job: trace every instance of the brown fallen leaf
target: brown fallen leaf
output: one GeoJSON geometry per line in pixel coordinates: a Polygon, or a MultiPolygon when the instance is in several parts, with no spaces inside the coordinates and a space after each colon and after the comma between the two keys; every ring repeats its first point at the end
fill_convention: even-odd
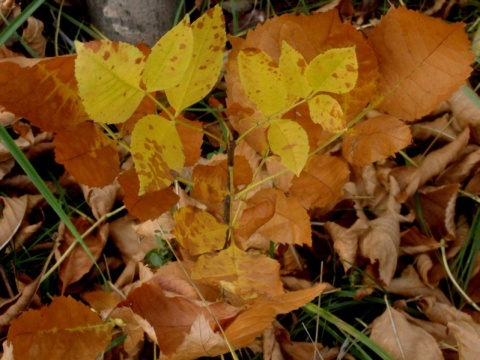
{"type": "Polygon", "coordinates": [[[0,204],[2,209],[2,213],[0,219],[0,249],[1,249],[8,245],[9,242],[13,237],[18,230],[21,224],[27,210],[28,201],[28,197],[29,196],[25,195],[19,198],[0,197],[0,204]]]}
{"type": "Polygon", "coordinates": [[[371,339],[383,348],[395,359],[414,359],[437,360],[442,360],[443,356],[441,351],[434,338],[427,332],[421,328],[409,323],[402,313],[394,309],[389,307],[382,315],[375,319],[372,324],[371,339]]]}
{"type": "Polygon", "coordinates": [[[50,305],[43,307],[39,310],[30,310],[24,313],[11,324],[7,337],[13,346],[13,352],[15,359],[33,360],[42,359],[60,360],[67,359],[95,359],[99,353],[105,350],[112,336],[113,323],[105,323],[88,307],[69,297],[55,297],[50,305]]]}

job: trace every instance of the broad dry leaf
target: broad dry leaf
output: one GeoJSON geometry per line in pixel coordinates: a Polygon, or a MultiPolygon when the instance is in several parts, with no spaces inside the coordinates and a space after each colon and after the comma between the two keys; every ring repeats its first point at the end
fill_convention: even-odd
{"type": "MultiPolygon", "coordinates": [[[[461,183],[468,177],[476,170],[480,167],[480,147],[476,146],[472,146],[468,148],[468,152],[463,159],[462,159],[448,167],[441,175],[437,177],[435,182],[441,185],[445,185],[455,183],[461,183]]],[[[467,152],[467,149],[464,150],[467,152]]]]}
{"type": "Polygon", "coordinates": [[[448,101],[451,108],[452,114],[455,118],[458,123],[459,127],[462,129],[469,125],[476,126],[480,126],[480,109],[477,104],[470,96],[476,96],[478,101],[478,96],[462,87],[453,94],[448,101]]]}
{"type": "Polygon", "coordinates": [[[264,189],[259,191],[247,200],[247,209],[245,210],[239,223],[239,227],[243,227],[247,226],[251,231],[256,231],[269,240],[278,243],[286,244],[311,245],[311,234],[310,219],[305,209],[294,199],[286,196],[284,192],[276,189],[264,189]],[[247,223],[254,220],[256,224],[261,226],[255,229],[247,223]],[[258,221],[252,219],[257,216],[260,216],[262,220],[258,221]],[[271,216],[271,205],[274,205],[274,212],[271,216]]]}
{"type": "Polygon", "coordinates": [[[198,165],[194,167],[192,176],[194,184],[194,186],[189,195],[194,199],[197,200],[207,206],[210,210],[214,211],[222,216],[223,214],[223,200],[228,193],[227,186],[227,170],[215,163],[205,165],[198,165]]]}
{"type": "Polygon", "coordinates": [[[404,169],[407,170],[404,175],[401,167],[393,170],[392,174],[397,180],[403,190],[398,198],[402,203],[409,197],[413,195],[418,189],[435,176],[441,173],[446,167],[450,163],[459,157],[468,143],[470,133],[469,128],[465,128],[458,136],[455,140],[439,149],[432,152],[425,156],[417,168],[413,169],[411,167],[404,169]]]}
{"type": "Polygon", "coordinates": [[[118,182],[114,180],[114,182],[106,186],[100,188],[98,187],[90,187],[85,185],[81,185],[81,187],[84,197],[92,212],[94,216],[97,220],[111,211],[116,200],[117,196],[120,186],[118,182]]]}
{"type": "Polygon", "coordinates": [[[368,230],[368,223],[363,219],[358,219],[353,225],[348,228],[346,228],[335,223],[329,221],[324,224],[325,228],[329,233],[333,241],[334,250],[340,257],[343,266],[346,272],[355,264],[359,245],[359,237],[368,230]]]}
{"type": "MultiPolygon", "coordinates": [[[[81,246],[77,244],[67,257],[61,264],[59,270],[59,276],[62,282],[62,294],[69,285],[74,283],[81,279],[84,275],[88,273],[93,266],[92,260],[81,246]]],[[[84,238],[84,242],[88,247],[93,257],[98,260],[102,253],[108,238],[108,223],[104,223],[84,238]]],[[[61,223],[58,233],[58,240],[60,244],[54,256],[57,260],[65,253],[70,246],[76,243],[76,239],[65,226],[61,223]]],[[[72,222],[75,226],[81,235],[92,225],[86,218],[73,218],[72,222]]]]}
{"type": "Polygon", "coordinates": [[[145,334],[143,328],[138,324],[137,319],[137,315],[133,312],[131,308],[125,307],[115,308],[109,313],[109,317],[116,320],[119,319],[124,322],[125,326],[122,328],[123,332],[126,337],[122,345],[124,351],[130,356],[134,358],[138,353],[142,350],[145,339],[145,334]]]}
{"type": "Polygon", "coordinates": [[[13,237],[18,230],[22,222],[27,210],[28,201],[28,197],[29,196],[25,195],[18,198],[16,197],[0,197],[0,250],[7,246],[9,242],[13,237]]]}
{"type": "Polygon", "coordinates": [[[389,115],[382,115],[371,119],[363,121],[346,132],[343,138],[342,154],[347,161],[353,165],[358,166],[365,166],[386,158],[393,155],[411,143],[411,135],[409,127],[399,120],[389,115]]]}
{"type": "Polygon", "coordinates": [[[441,102],[448,99],[465,81],[470,74],[473,55],[470,50],[470,44],[462,23],[448,24],[442,20],[426,16],[420,13],[402,7],[398,9],[392,7],[379,24],[372,32],[368,40],[378,58],[379,70],[381,75],[378,93],[379,98],[383,100],[379,108],[393,115],[405,120],[415,120],[431,112],[441,102]]]}
{"type": "Polygon", "coordinates": [[[64,165],[68,172],[74,176],[76,180],[82,184],[94,187],[103,187],[112,183],[120,171],[120,163],[116,141],[110,138],[91,121],[87,121],[70,127],[57,133],[54,142],[56,147],[55,156],[56,161],[64,165]]]}
{"type": "Polygon", "coordinates": [[[78,93],[82,99],[85,109],[93,121],[109,124],[116,123],[123,123],[128,120],[138,107],[145,95],[144,90],[140,87],[141,77],[145,65],[144,55],[140,49],[130,44],[104,40],[85,43],[75,42],[77,53],[77,58],[75,62],[75,77],[78,83],[78,93]]]}
{"type": "Polygon", "coordinates": [[[132,133],[131,146],[131,151],[140,186],[139,191],[139,195],[163,190],[172,184],[173,180],[172,172],[179,172],[185,164],[185,156],[183,152],[182,143],[176,127],[175,122],[160,116],[152,114],[140,119],[137,123],[132,133]]]}
{"type": "Polygon", "coordinates": [[[200,158],[201,153],[202,149],[201,147],[203,143],[203,135],[202,123],[199,121],[192,121],[182,117],[180,114],[176,119],[176,125],[177,131],[181,141],[185,158],[185,167],[193,166],[200,158]]]}
{"type": "Polygon", "coordinates": [[[388,308],[385,312],[372,323],[371,339],[383,348],[395,359],[403,360],[406,359],[412,359],[439,360],[443,359],[443,355],[434,338],[427,332],[421,328],[409,323],[403,314],[392,308],[388,308]]]}
{"type": "Polygon", "coordinates": [[[62,360],[67,359],[95,359],[108,345],[112,336],[113,323],[104,323],[90,308],[71,298],[61,297],[55,297],[50,305],[37,310],[30,310],[24,313],[16,320],[12,324],[9,330],[7,338],[13,345],[13,351],[15,359],[35,360],[40,359],[62,360]]]}
{"type": "Polygon", "coordinates": [[[209,93],[217,81],[221,69],[223,64],[223,53],[226,41],[224,17],[220,6],[216,6],[206,12],[192,24],[193,40],[193,47],[191,59],[178,85],[172,88],[166,90],[167,99],[176,112],[178,114],[187,107],[200,100],[209,93]]]}
{"type": "Polygon", "coordinates": [[[192,278],[196,281],[214,286],[220,286],[227,292],[246,300],[255,298],[261,295],[266,295],[274,298],[283,292],[283,288],[279,274],[280,264],[275,260],[262,255],[254,254],[242,251],[233,244],[228,248],[217,253],[211,254],[206,254],[199,257],[192,270],[192,278]]]}
{"type": "Polygon", "coordinates": [[[480,332],[478,327],[472,326],[475,325],[471,322],[461,321],[454,321],[447,324],[449,331],[453,333],[453,335],[457,341],[458,348],[459,360],[465,360],[476,359],[480,358],[480,349],[478,345],[480,342],[480,332]]]}
{"type": "Polygon", "coordinates": [[[187,250],[191,255],[195,256],[203,254],[208,252],[220,250],[224,248],[227,235],[228,225],[220,223],[216,220],[214,216],[203,210],[190,206],[180,208],[174,214],[174,218],[176,223],[173,232],[181,246],[187,250]]]}
{"type": "Polygon", "coordinates": [[[121,175],[118,180],[125,194],[123,201],[130,213],[138,218],[142,222],[155,219],[167,211],[168,211],[179,201],[179,197],[174,192],[172,188],[168,187],[162,190],[149,193],[143,195],[139,195],[139,186],[140,188],[138,177],[134,169],[130,169],[121,175]]]}
{"type": "Polygon", "coordinates": [[[144,319],[153,327],[160,349],[165,355],[170,356],[176,352],[179,346],[183,343],[186,336],[192,331],[192,327],[200,316],[204,316],[210,329],[216,332],[218,328],[214,320],[210,311],[214,314],[222,325],[236,316],[240,309],[222,302],[211,303],[205,304],[200,301],[192,300],[182,296],[166,293],[158,283],[153,280],[148,282],[130,292],[126,300],[119,304],[120,307],[126,306],[131,308],[135,313],[144,319]],[[206,309],[208,304],[210,310],[206,309]]]}
{"type": "Polygon", "coordinates": [[[22,38],[26,43],[40,58],[44,58],[46,49],[47,41],[43,35],[44,27],[43,22],[31,16],[27,18],[27,26],[23,29],[22,38]]]}
{"type": "Polygon", "coordinates": [[[309,158],[304,169],[300,175],[292,180],[292,184],[289,190],[291,195],[302,205],[308,209],[316,207],[324,207],[335,203],[343,194],[342,190],[349,178],[349,170],[347,164],[338,157],[327,155],[314,155],[309,158]]]}
{"type": "Polygon", "coordinates": [[[0,96],[2,105],[9,111],[16,115],[27,119],[37,126],[46,131],[58,131],[69,126],[75,125],[88,119],[78,93],[76,81],[74,75],[74,62],[76,56],[70,55],[45,59],[41,60],[37,59],[15,58],[0,61],[0,96]]]}

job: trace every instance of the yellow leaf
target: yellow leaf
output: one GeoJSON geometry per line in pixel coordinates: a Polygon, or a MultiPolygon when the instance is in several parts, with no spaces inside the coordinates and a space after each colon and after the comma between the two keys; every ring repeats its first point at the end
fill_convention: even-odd
{"type": "Polygon", "coordinates": [[[305,75],[307,63],[303,56],[286,42],[283,40],[281,53],[279,61],[279,68],[284,77],[287,88],[289,94],[297,98],[306,98],[311,93],[312,89],[305,75]]]}
{"type": "Polygon", "coordinates": [[[346,121],[341,107],[337,100],[328,95],[320,94],[308,101],[308,104],[311,118],[313,122],[321,125],[326,130],[332,132],[339,132],[345,129],[346,125],[346,121]]]}
{"type": "Polygon", "coordinates": [[[192,270],[192,279],[215,286],[222,286],[225,290],[238,296],[244,299],[251,299],[264,294],[274,297],[283,293],[283,287],[280,280],[279,269],[280,267],[277,261],[268,257],[242,251],[233,244],[228,248],[215,254],[205,254],[199,257],[192,270]]]}
{"type": "Polygon", "coordinates": [[[177,240],[191,255],[195,256],[209,252],[223,249],[225,243],[228,225],[219,223],[214,216],[203,210],[192,206],[189,206],[181,208],[173,214],[176,224],[173,230],[177,240]]]}
{"type": "Polygon", "coordinates": [[[273,120],[268,131],[268,141],[272,151],[276,154],[280,156],[282,164],[292,171],[298,176],[304,167],[308,157],[309,147],[308,135],[304,129],[297,123],[291,120],[285,119],[273,120]]]}
{"type": "Polygon", "coordinates": [[[139,85],[144,66],[144,57],[141,51],[132,45],[126,43],[107,41],[96,41],[88,43],[75,42],[78,56],[75,62],[75,76],[77,80],[79,93],[86,111],[93,121],[110,124],[115,123],[122,123],[129,119],[139,105],[145,94],[139,85]]]}
{"type": "Polygon", "coordinates": [[[193,34],[188,15],[182,21],[168,32],[155,44],[146,62],[143,78],[148,91],[155,91],[162,90],[176,86],[180,83],[191,60],[194,43],[193,34]]]}
{"type": "Polygon", "coordinates": [[[315,92],[323,91],[338,94],[343,94],[349,92],[355,87],[358,76],[358,67],[357,58],[355,52],[355,47],[350,47],[346,48],[341,48],[331,49],[315,57],[307,66],[306,75],[309,82],[315,92]]]}
{"type": "Polygon", "coordinates": [[[242,85],[249,98],[254,102],[265,117],[278,113],[289,105],[287,88],[284,77],[275,63],[269,55],[258,49],[246,49],[240,51],[238,58],[239,74],[242,85]]]}
{"type": "Polygon", "coordinates": [[[226,40],[225,27],[223,14],[220,6],[216,6],[208,11],[192,24],[193,38],[194,39],[192,56],[189,64],[180,82],[177,86],[166,90],[166,94],[169,102],[176,111],[177,114],[187,107],[200,100],[209,93],[217,81],[219,73],[223,64],[223,52],[226,40]]]}
{"type": "Polygon", "coordinates": [[[139,195],[164,189],[172,183],[173,177],[170,170],[179,171],[183,167],[185,160],[185,156],[183,152],[181,140],[179,136],[174,122],[157,115],[148,115],[138,121],[132,133],[131,150],[140,184],[139,195]]]}

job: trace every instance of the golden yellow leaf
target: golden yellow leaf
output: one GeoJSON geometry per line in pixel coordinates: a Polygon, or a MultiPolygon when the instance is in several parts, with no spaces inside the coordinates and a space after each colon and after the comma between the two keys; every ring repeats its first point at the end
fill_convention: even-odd
{"type": "Polygon", "coordinates": [[[58,360],[69,359],[95,359],[108,345],[112,336],[113,323],[104,323],[96,313],[87,306],[69,297],[55,297],[50,305],[43,307],[39,310],[31,310],[24,313],[11,324],[7,338],[13,345],[13,352],[15,359],[31,360],[44,359],[58,360]]]}
{"type": "Polygon", "coordinates": [[[438,104],[447,99],[463,84],[471,72],[470,64],[474,61],[473,54],[470,50],[470,44],[462,23],[448,24],[440,19],[429,17],[419,12],[408,10],[404,7],[399,8],[391,7],[386,16],[373,30],[368,40],[378,58],[379,70],[381,75],[377,93],[378,98],[383,100],[379,108],[404,120],[415,120],[433,111],[438,104]]]}
{"type": "Polygon", "coordinates": [[[122,123],[129,119],[141,102],[145,94],[140,85],[141,77],[144,67],[144,55],[139,49],[132,45],[126,43],[103,40],[86,43],[74,42],[78,53],[75,63],[75,76],[77,80],[79,93],[86,111],[94,121],[110,124],[115,123],[122,123]]]}
{"type": "Polygon", "coordinates": [[[271,57],[264,52],[258,49],[246,49],[239,52],[238,59],[239,73],[241,82],[244,89],[248,96],[255,104],[265,117],[275,114],[288,107],[289,103],[286,82],[283,75],[271,57]]]}
{"type": "Polygon", "coordinates": [[[224,19],[221,7],[215,6],[204,14],[192,24],[192,28],[194,41],[192,56],[189,64],[180,82],[177,86],[166,90],[166,94],[169,102],[178,114],[187,107],[200,100],[209,93],[217,81],[219,73],[223,64],[223,52],[226,40],[224,19]]]}
{"type": "Polygon", "coordinates": [[[140,184],[139,194],[162,190],[170,185],[174,179],[170,170],[179,171],[184,166],[185,158],[182,147],[182,143],[174,122],[157,115],[148,115],[138,121],[132,133],[131,151],[140,184]]]}
{"type": "Polygon", "coordinates": [[[195,256],[209,252],[223,249],[226,239],[228,225],[220,223],[216,220],[214,216],[205,211],[195,207],[189,206],[181,208],[174,213],[174,218],[176,223],[173,230],[177,240],[190,254],[195,256]]]}
{"type": "Polygon", "coordinates": [[[284,78],[288,93],[296,98],[306,98],[311,93],[312,89],[305,75],[307,64],[302,54],[294,49],[285,41],[283,40],[281,54],[279,60],[279,69],[284,78]]]}
{"type": "Polygon", "coordinates": [[[355,51],[355,47],[341,48],[331,49],[315,57],[307,66],[306,75],[310,84],[315,92],[323,91],[338,94],[343,94],[349,92],[355,87],[358,76],[358,65],[355,51]]]}
{"type": "Polygon", "coordinates": [[[299,124],[291,120],[285,119],[272,120],[268,132],[268,141],[272,151],[276,154],[280,156],[282,164],[293,172],[298,176],[304,167],[308,158],[309,148],[309,142],[307,133],[299,124]]]}
{"type": "Polygon", "coordinates": [[[145,64],[145,69],[143,75],[143,80],[148,91],[152,92],[173,87],[179,84],[183,77],[192,57],[192,53],[194,44],[193,34],[190,23],[188,14],[182,21],[164,35],[154,46],[145,64]]]}
{"type": "Polygon", "coordinates": [[[321,125],[326,130],[332,132],[339,132],[345,129],[346,125],[346,121],[341,107],[337,100],[330,96],[325,94],[320,94],[308,101],[309,110],[311,118],[313,122],[321,125]]]}
{"type": "Polygon", "coordinates": [[[222,286],[223,289],[244,299],[251,299],[263,294],[266,294],[273,297],[283,293],[283,286],[280,280],[279,270],[280,266],[278,262],[272,259],[262,255],[258,255],[245,252],[238,248],[233,244],[229,248],[214,254],[206,254],[199,257],[192,271],[192,279],[196,280],[200,282],[216,286],[222,286]]]}

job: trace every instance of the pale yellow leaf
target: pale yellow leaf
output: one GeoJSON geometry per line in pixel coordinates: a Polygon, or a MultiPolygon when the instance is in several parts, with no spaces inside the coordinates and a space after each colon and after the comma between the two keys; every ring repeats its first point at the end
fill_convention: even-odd
{"type": "Polygon", "coordinates": [[[313,88],[314,92],[323,91],[338,94],[343,94],[349,92],[355,87],[358,76],[358,65],[355,51],[355,47],[350,47],[346,48],[341,48],[331,49],[315,57],[307,66],[306,75],[310,84],[313,88]]]}
{"type": "Polygon", "coordinates": [[[192,57],[192,53],[194,44],[193,34],[188,15],[181,21],[181,22],[163,36],[155,45],[145,64],[145,70],[143,74],[143,79],[149,92],[163,90],[178,85],[182,79],[192,57]]]}
{"type": "Polygon", "coordinates": [[[295,97],[306,98],[311,93],[312,89],[305,75],[307,63],[303,56],[286,42],[283,40],[281,54],[279,60],[279,68],[284,77],[287,88],[289,94],[295,97]]]}
{"type": "Polygon", "coordinates": [[[280,156],[282,164],[292,171],[298,176],[303,169],[308,158],[309,146],[308,136],[305,130],[297,123],[291,120],[285,119],[279,119],[271,122],[268,132],[268,141],[272,151],[276,154],[280,156]]]}
{"type": "Polygon", "coordinates": [[[176,111],[177,114],[189,106],[200,100],[209,93],[217,81],[221,69],[223,64],[223,54],[226,38],[224,20],[221,7],[216,6],[204,14],[192,24],[194,42],[191,60],[180,82],[177,86],[166,90],[166,94],[169,102],[176,111]]]}

